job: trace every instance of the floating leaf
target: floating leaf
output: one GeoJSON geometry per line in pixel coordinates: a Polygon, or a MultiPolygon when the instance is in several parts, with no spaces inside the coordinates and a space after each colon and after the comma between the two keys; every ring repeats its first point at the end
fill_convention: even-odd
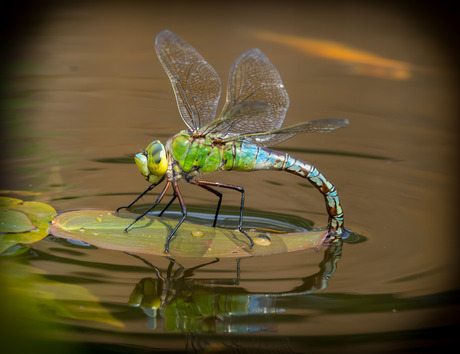
{"type": "Polygon", "coordinates": [[[32,243],[43,239],[47,234],[48,224],[56,215],[55,209],[46,204],[38,202],[23,202],[22,200],[14,198],[0,197],[0,232],[4,233],[0,237],[0,253],[6,254],[4,251],[13,246],[20,243],[32,243]]]}
{"type": "MultiPolygon", "coordinates": [[[[125,234],[124,229],[139,215],[127,213],[117,214],[109,211],[93,210],[79,210],[64,213],[55,218],[49,231],[55,236],[87,242],[97,247],[134,253],[164,255],[164,248],[167,237],[177,224],[177,220],[148,215],[140,220],[125,234]]],[[[170,244],[170,255],[177,257],[242,257],[266,255],[304,250],[310,248],[316,248],[325,244],[326,231],[318,231],[291,233],[268,233],[255,230],[245,231],[252,239],[263,238],[262,245],[256,243],[251,250],[247,238],[237,230],[209,227],[184,222],[176,233],[170,244]]]]}
{"type": "Polygon", "coordinates": [[[19,211],[27,215],[34,225],[38,227],[47,227],[49,222],[54,218],[57,214],[54,208],[47,204],[33,201],[29,201],[12,207],[13,210],[19,211]]]}
{"type": "Polygon", "coordinates": [[[43,194],[39,192],[24,191],[12,190],[0,190],[0,194],[5,195],[5,194],[19,196],[24,197],[31,196],[35,196],[43,194]]]}
{"type": "Polygon", "coordinates": [[[6,250],[12,246],[20,243],[25,244],[33,243],[41,240],[48,235],[48,231],[44,227],[39,229],[35,229],[30,232],[22,233],[18,233],[16,234],[12,233],[2,234],[0,241],[0,254],[6,250]]]}
{"type": "Polygon", "coordinates": [[[0,210],[0,233],[21,233],[30,231],[34,229],[35,227],[27,216],[23,213],[15,210],[7,209],[0,210]]]}
{"type": "Polygon", "coordinates": [[[10,208],[14,206],[22,203],[22,200],[14,198],[4,197],[0,197],[0,208],[10,208]]]}

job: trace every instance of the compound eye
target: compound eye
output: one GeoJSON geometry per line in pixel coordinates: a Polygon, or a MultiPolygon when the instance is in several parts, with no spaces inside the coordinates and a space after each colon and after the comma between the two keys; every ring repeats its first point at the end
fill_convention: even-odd
{"type": "Polygon", "coordinates": [[[164,147],[162,143],[158,141],[154,141],[146,149],[148,161],[148,167],[151,173],[157,176],[162,176],[166,173],[167,169],[167,161],[166,152],[164,147]]]}
{"type": "Polygon", "coordinates": [[[135,155],[134,159],[137,166],[142,175],[147,179],[149,178],[150,172],[148,168],[148,165],[147,158],[144,154],[140,153],[139,153],[135,155]]]}

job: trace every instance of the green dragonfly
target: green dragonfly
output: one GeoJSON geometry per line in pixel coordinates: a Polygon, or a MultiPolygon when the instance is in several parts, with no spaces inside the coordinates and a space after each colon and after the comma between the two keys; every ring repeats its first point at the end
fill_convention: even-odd
{"type": "Polygon", "coordinates": [[[160,203],[171,185],[173,189],[173,197],[160,214],[160,217],[176,198],[180,202],[182,217],[167,238],[164,251],[169,253],[169,245],[175,233],[187,216],[187,209],[177,183],[182,180],[211,192],[219,197],[213,226],[216,225],[223,194],[214,187],[236,190],[241,193],[241,197],[238,230],[246,236],[251,248],[254,243],[243,229],[243,213],[245,192],[242,187],[223,183],[201,180],[201,175],[217,171],[231,171],[281,170],[305,178],[324,195],[329,218],[328,227],[328,238],[332,241],[340,238],[343,232],[343,214],[336,188],[312,165],[283,152],[278,152],[267,148],[303,132],[329,132],[348,125],[348,119],[327,119],[311,121],[281,128],[289,103],[289,98],[278,72],[265,55],[258,49],[248,50],[238,57],[230,71],[226,102],[220,115],[215,118],[222,87],[221,80],[214,69],[192,46],[170,31],[166,30],[156,35],[155,50],[172,84],[180,114],[188,128],[169,139],[164,146],[158,139],[152,142],[143,152],[136,154],[134,158],[140,172],[151,185],[130,204],[117,209],[129,208],[148,192],[166,179],[166,185],[152,206],[126,228],[125,232],[160,203]]]}

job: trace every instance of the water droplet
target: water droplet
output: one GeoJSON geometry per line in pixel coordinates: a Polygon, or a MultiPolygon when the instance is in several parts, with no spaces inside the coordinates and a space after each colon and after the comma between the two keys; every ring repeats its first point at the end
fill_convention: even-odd
{"type": "Polygon", "coordinates": [[[78,230],[81,232],[85,232],[86,231],[85,228],[83,228],[83,227],[78,230]]]}
{"type": "Polygon", "coordinates": [[[97,216],[96,219],[97,222],[102,222],[103,221],[101,217],[102,216],[97,216]]]}
{"type": "Polygon", "coordinates": [[[264,234],[258,234],[253,240],[255,244],[262,246],[267,246],[271,245],[271,241],[269,236],[264,234]]]}
{"type": "Polygon", "coordinates": [[[197,237],[202,237],[204,236],[204,232],[203,231],[198,229],[195,229],[191,232],[192,236],[197,237]]]}

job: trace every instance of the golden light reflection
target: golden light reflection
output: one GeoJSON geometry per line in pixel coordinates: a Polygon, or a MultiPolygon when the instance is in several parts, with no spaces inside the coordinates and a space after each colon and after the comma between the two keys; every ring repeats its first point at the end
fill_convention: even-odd
{"type": "Polygon", "coordinates": [[[303,37],[286,35],[271,32],[257,31],[254,35],[260,39],[284,45],[305,54],[339,61],[350,65],[354,73],[364,75],[382,78],[398,80],[408,80],[411,76],[411,65],[405,62],[384,58],[363,50],[353,48],[334,41],[321,40],[303,37]]]}

